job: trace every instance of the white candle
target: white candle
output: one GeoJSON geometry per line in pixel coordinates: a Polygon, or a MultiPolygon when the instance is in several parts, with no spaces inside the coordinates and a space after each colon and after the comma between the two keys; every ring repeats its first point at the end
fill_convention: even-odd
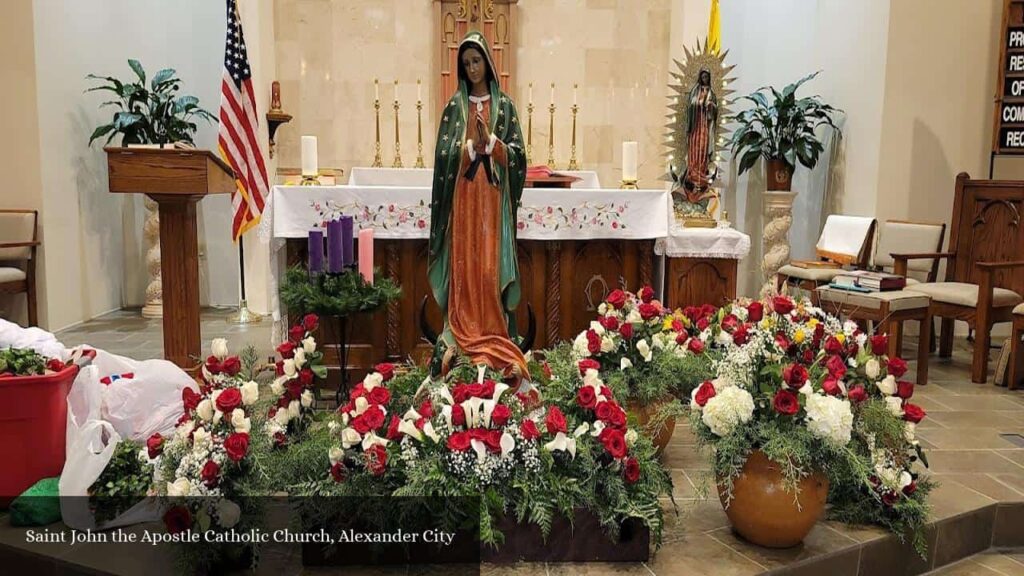
{"type": "Polygon", "coordinates": [[[422,101],[421,86],[421,80],[417,79],[417,102],[422,101]]]}
{"type": "Polygon", "coordinates": [[[301,136],[301,163],[303,176],[314,176],[318,175],[318,167],[317,138],[314,136],[301,136]]]}
{"type": "Polygon", "coordinates": [[[380,97],[379,94],[379,81],[375,77],[374,82],[375,100],[379,101],[380,97]]]}
{"type": "Polygon", "coordinates": [[[533,82],[529,83],[529,91],[528,102],[531,103],[533,102],[533,82]]]}
{"type": "Polygon", "coordinates": [[[398,80],[394,80],[394,101],[397,102],[399,101],[398,84],[398,80]]]}
{"type": "Polygon", "coordinates": [[[573,105],[577,105],[577,94],[578,84],[574,83],[573,88],[573,105]]]}
{"type": "Polygon", "coordinates": [[[623,180],[629,181],[633,181],[637,180],[638,148],[638,143],[634,141],[627,141],[622,143],[622,162],[623,180]]]}
{"type": "Polygon", "coordinates": [[[551,82],[551,88],[550,103],[554,105],[555,91],[555,84],[551,82]]]}

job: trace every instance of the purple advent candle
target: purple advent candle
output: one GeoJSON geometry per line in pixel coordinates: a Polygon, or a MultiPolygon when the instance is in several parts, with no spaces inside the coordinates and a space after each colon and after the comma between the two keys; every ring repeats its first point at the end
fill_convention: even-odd
{"type": "Polygon", "coordinates": [[[353,230],[354,220],[352,216],[346,215],[342,215],[340,219],[341,242],[343,257],[343,266],[349,266],[355,264],[354,253],[354,243],[353,230]]]}
{"type": "Polygon", "coordinates": [[[323,233],[321,230],[310,230],[308,234],[308,270],[310,274],[323,272],[323,258],[324,254],[323,233]]]}
{"type": "Polygon", "coordinates": [[[343,266],[342,234],[342,225],[340,220],[331,220],[327,226],[327,245],[328,271],[331,273],[338,273],[342,272],[343,266]]]}

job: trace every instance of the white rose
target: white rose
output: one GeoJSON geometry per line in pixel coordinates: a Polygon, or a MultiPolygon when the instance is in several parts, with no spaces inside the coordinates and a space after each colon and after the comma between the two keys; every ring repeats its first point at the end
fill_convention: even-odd
{"type": "Polygon", "coordinates": [[[224,528],[232,528],[238,523],[241,512],[240,507],[235,503],[226,499],[221,499],[217,506],[216,511],[219,525],[224,528]]]}
{"type": "Polygon", "coordinates": [[[354,428],[345,428],[341,434],[342,448],[347,449],[359,444],[362,440],[361,436],[354,428]]]}
{"type": "Polygon", "coordinates": [[[292,400],[287,408],[289,415],[290,419],[298,418],[300,416],[301,412],[300,402],[297,400],[292,400]]]}
{"type": "Polygon", "coordinates": [[[591,321],[589,328],[595,332],[600,336],[603,336],[605,333],[605,329],[599,322],[595,321],[591,321]]]}
{"type": "Polygon", "coordinates": [[[607,315],[608,311],[609,311],[609,307],[606,303],[602,302],[598,307],[598,313],[603,316],[607,315]]]}
{"type": "Polygon", "coordinates": [[[196,428],[192,435],[193,443],[193,447],[194,451],[199,452],[206,451],[212,444],[212,438],[210,433],[203,428],[196,428]]]}
{"type": "Polygon", "coordinates": [[[189,495],[191,486],[189,480],[186,478],[179,478],[173,482],[168,482],[167,487],[167,495],[170,497],[185,497],[189,495]]]}
{"type": "Polygon", "coordinates": [[[364,388],[367,392],[371,391],[375,387],[382,385],[383,381],[383,377],[380,373],[376,372],[372,372],[365,377],[363,382],[364,388]]]}
{"type": "Polygon", "coordinates": [[[633,364],[629,358],[625,357],[624,356],[621,360],[620,365],[620,370],[625,370],[633,367],[633,364]]]}
{"type": "Polygon", "coordinates": [[[625,435],[625,439],[627,446],[632,447],[635,443],[638,438],[638,433],[633,429],[629,429],[625,435]]]}
{"type": "Polygon", "coordinates": [[[649,345],[645,339],[642,339],[636,343],[636,348],[646,362],[650,362],[652,358],[653,354],[651,349],[649,345]]]}
{"type": "Polygon", "coordinates": [[[893,396],[897,391],[897,385],[895,377],[889,374],[886,378],[876,384],[879,390],[886,396],[893,396]]]}
{"type": "Polygon", "coordinates": [[[195,427],[195,422],[191,420],[177,427],[175,431],[175,435],[178,440],[182,440],[189,437],[193,431],[195,427]]]}
{"type": "Polygon", "coordinates": [[[716,338],[716,343],[723,346],[729,346],[733,344],[733,337],[726,331],[722,330],[716,338]]]}
{"type": "Polygon", "coordinates": [[[202,420],[208,422],[212,420],[214,415],[214,406],[212,401],[208,398],[201,401],[196,408],[197,414],[202,420]]]}
{"type": "Polygon", "coordinates": [[[284,383],[290,379],[286,376],[282,376],[275,379],[271,384],[271,391],[275,396],[279,396],[283,394],[284,390],[284,383]]]}
{"type": "Polygon", "coordinates": [[[294,350],[294,354],[293,361],[294,359],[296,369],[301,369],[305,365],[306,361],[305,352],[303,348],[298,348],[294,350]]]}
{"type": "Polygon", "coordinates": [[[902,407],[902,399],[896,396],[889,396],[884,399],[886,403],[887,407],[892,414],[897,417],[901,417],[904,415],[904,411],[902,407]]]}
{"type": "Polygon", "coordinates": [[[314,353],[316,349],[316,342],[313,336],[309,336],[302,341],[302,348],[307,355],[314,353]]]}
{"type": "Polygon", "coordinates": [[[628,314],[625,321],[632,324],[643,324],[644,322],[643,318],[640,313],[638,309],[634,308],[628,314]]]}
{"type": "Polygon", "coordinates": [[[253,381],[248,381],[241,386],[240,389],[243,405],[249,406],[255,403],[259,400],[259,388],[257,382],[253,381]]]}
{"type": "Polygon", "coordinates": [[[865,372],[867,377],[873,380],[875,380],[879,377],[880,373],[880,364],[875,358],[871,358],[866,362],[865,367],[865,372]]]}
{"type": "Polygon", "coordinates": [[[335,446],[330,448],[329,453],[329,459],[332,465],[343,459],[344,455],[344,451],[340,448],[335,446]]]}
{"type": "Polygon", "coordinates": [[[912,444],[916,444],[916,424],[912,422],[905,422],[905,427],[904,436],[906,441],[912,444]]]}
{"type": "Polygon", "coordinates": [[[229,354],[226,338],[214,338],[211,343],[211,353],[220,360],[224,360],[229,354]]]}
{"type": "Polygon", "coordinates": [[[232,413],[231,418],[231,424],[235,427],[235,432],[242,433],[249,433],[251,428],[251,420],[245,416],[245,412],[237,407],[232,413]]]}
{"type": "Polygon", "coordinates": [[[806,396],[811,396],[814,392],[808,380],[798,391],[799,393],[806,396]]]}
{"type": "Polygon", "coordinates": [[[853,426],[853,416],[849,402],[835,397],[815,394],[808,397],[805,406],[807,413],[808,421],[807,425],[811,433],[831,443],[837,447],[842,447],[848,444],[850,440],[853,426]]]}
{"type": "Polygon", "coordinates": [[[287,427],[289,420],[290,422],[291,417],[287,409],[278,408],[273,419],[275,422],[283,428],[287,427]]]}
{"type": "Polygon", "coordinates": [[[601,338],[601,352],[606,353],[610,352],[614,350],[616,346],[615,340],[610,336],[607,335],[601,338]]]}
{"type": "Polygon", "coordinates": [[[573,353],[578,358],[586,358],[590,356],[589,347],[586,332],[582,332],[574,339],[573,346],[573,353]]]}
{"type": "Polygon", "coordinates": [[[310,408],[312,406],[314,399],[313,395],[311,391],[307,389],[303,391],[300,398],[302,407],[306,408],[310,408]]]}
{"type": "Polygon", "coordinates": [[[283,371],[286,376],[290,377],[294,377],[297,373],[297,371],[295,363],[294,358],[289,359],[285,359],[283,362],[283,371]]]}

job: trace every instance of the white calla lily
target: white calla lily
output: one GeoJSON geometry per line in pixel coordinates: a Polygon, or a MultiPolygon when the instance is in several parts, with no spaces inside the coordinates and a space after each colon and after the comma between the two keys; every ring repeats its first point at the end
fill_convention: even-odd
{"type": "Polygon", "coordinates": [[[486,447],[482,441],[476,439],[472,439],[470,443],[471,447],[477,455],[478,462],[484,461],[486,457],[486,447]]]}
{"type": "Polygon", "coordinates": [[[544,449],[550,452],[559,451],[567,451],[574,459],[576,450],[576,440],[567,436],[562,432],[558,432],[553,440],[550,441],[544,445],[544,449]]]}
{"type": "Polygon", "coordinates": [[[583,422],[574,430],[573,435],[575,437],[579,437],[584,435],[590,430],[590,426],[587,422],[583,422]]]}
{"type": "Polygon", "coordinates": [[[650,362],[653,356],[653,353],[649,345],[645,339],[640,339],[636,344],[636,348],[643,358],[645,362],[650,362]]]}
{"type": "Polygon", "coordinates": [[[484,380],[486,371],[486,365],[481,365],[477,366],[478,371],[478,375],[477,382],[478,383],[482,384],[484,380]]]}
{"type": "Polygon", "coordinates": [[[492,400],[496,402],[504,392],[510,388],[510,386],[506,384],[498,382],[495,386],[495,390],[491,398],[492,400]]]}
{"type": "Polygon", "coordinates": [[[367,450],[373,446],[378,444],[386,447],[389,442],[389,440],[376,435],[372,430],[363,437],[361,445],[363,450],[367,450]]]}
{"type": "Polygon", "coordinates": [[[411,437],[416,440],[422,442],[423,438],[423,433],[417,428],[412,420],[403,420],[399,422],[398,430],[399,432],[411,437]]]}
{"type": "Polygon", "coordinates": [[[436,443],[440,442],[440,436],[435,430],[431,422],[426,422],[424,426],[422,431],[424,435],[428,437],[436,443]]]}
{"type": "Polygon", "coordinates": [[[501,453],[501,457],[504,458],[515,449],[515,439],[508,433],[506,432],[502,434],[500,441],[501,453]]]}
{"type": "Polygon", "coordinates": [[[620,366],[620,370],[625,370],[633,367],[633,364],[630,359],[625,356],[621,358],[620,366]]]}
{"type": "Polygon", "coordinates": [[[604,421],[596,420],[591,428],[590,434],[595,437],[599,436],[606,426],[604,421]]]}
{"type": "Polygon", "coordinates": [[[482,402],[481,421],[483,427],[491,427],[491,416],[493,411],[497,404],[497,402],[493,400],[485,400],[482,402]]]}
{"type": "Polygon", "coordinates": [[[453,429],[452,428],[452,406],[448,405],[444,405],[441,409],[441,413],[449,430],[453,429]]]}

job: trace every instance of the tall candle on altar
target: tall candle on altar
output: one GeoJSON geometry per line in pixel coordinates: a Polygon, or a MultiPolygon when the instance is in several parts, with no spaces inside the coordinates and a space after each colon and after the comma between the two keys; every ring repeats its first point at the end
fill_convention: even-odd
{"type": "Polygon", "coordinates": [[[318,176],[317,138],[315,136],[301,136],[301,164],[303,176],[318,176]]]}
{"type": "Polygon", "coordinates": [[[354,264],[353,244],[354,242],[353,232],[354,220],[352,216],[346,215],[342,215],[340,219],[341,235],[342,260],[344,266],[348,266],[354,264]]]}
{"type": "Polygon", "coordinates": [[[622,179],[626,181],[637,181],[638,152],[638,143],[634,141],[627,141],[622,143],[622,179]]]}
{"type": "Polygon", "coordinates": [[[320,230],[310,230],[308,234],[308,270],[311,274],[323,272],[323,258],[324,254],[323,237],[323,232],[320,230]]]}
{"type": "Polygon", "coordinates": [[[372,228],[360,230],[358,234],[359,246],[359,255],[358,266],[359,272],[365,281],[372,285],[374,280],[373,275],[373,244],[374,232],[372,228]]]}
{"type": "Polygon", "coordinates": [[[339,273],[343,271],[342,230],[342,221],[336,219],[328,222],[327,227],[327,245],[328,271],[331,273],[339,273]]]}

